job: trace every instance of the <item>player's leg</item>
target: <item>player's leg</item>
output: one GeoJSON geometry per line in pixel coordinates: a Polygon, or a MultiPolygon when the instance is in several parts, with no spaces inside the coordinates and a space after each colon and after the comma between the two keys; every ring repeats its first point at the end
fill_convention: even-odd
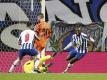
{"type": "Polygon", "coordinates": [[[51,55],[47,55],[45,56],[40,59],[39,66],[42,65],[44,65],[42,64],[48,60],[52,59],[51,55]]]}
{"type": "Polygon", "coordinates": [[[30,49],[28,49],[27,52],[28,55],[31,56],[31,59],[24,64],[24,72],[27,73],[38,73],[34,71],[34,64],[35,60],[34,62],[36,56],[39,54],[38,50],[37,50],[34,48],[30,49]]]}
{"type": "MultiPolygon", "coordinates": [[[[52,59],[51,56],[52,55],[48,55],[46,56],[45,56],[39,59],[38,61],[36,60],[35,64],[36,66],[34,71],[38,72],[39,73],[43,72],[45,70],[43,68],[47,67],[45,68],[50,67],[45,64],[42,64],[45,62],[50,59],[52,59]]],[[[51,63],[50,63],[51,65],[53,64],[51,63]]]]}
{"type": "Polygon", "coordinates": [[[41,53],[39,53],[35,58],[34,66],[34,70],[39,70],[38,67],[40,61],[41,55],[41,53]]]}
{"type": "Polygon", "coordinates": [[[69,69],[73,66],[74,62],[78,61],[79,60],[75,57],[73,57],[69,62],[65,70],[64,71],[65,74],[68,70],[69,69]]]}
{"type": "Polygon", "coordinates": [[[14,69],[21,61],[18,57],[13,63],[10,69],[9,68],[9,72],[13,72],[14,69]]]}
{"type": "Polygon", "coordinates": [[[68,55],[66,59],[66,61],[68,61],[72,59],[75,55],[73,52],[72,55],[68,55]]]}
{"type": "Polygon", "coordinates": [[[72,59],[74,56],[75,58],[76,53],[77,53],[75,49],[73,48],[72,47],[71,52],[70,50],[68,57],[67,55],[66,61],[68,61],[72,59]]]}
{"type": "Polygon", "coordinates": [[[70,63],[71,64],[72,64],[84,57],[86,53],[79,53],[77,52],[75,57],[73,58],[69,61],[70,63]]]}
{"type": "Polygon", "coordinates": [[[81,53],[75,52],[76,56],[75,54],[75,57],[71,58],[71,60],[69,60],[69,63],[67,67],[64,71],[65,74],[68,70],[68,69],[72,67],[74,63],[84,57],[86,53],[81,53]]]}
{"type": "Polygon", "coordinates": [[[39,52],[37,49],[33,48],[32,49],[28,49],[27,53],[28,52],[27,54],[30,56],[36,56],[40,53],[39,52]]]}
{"type": "MultiPolygon", "coordinates": [[[[45,57],[46,52],[46,48],[43,48],[41,52],[41,58],[45,57]]],[[[45,62],[41,63],[45,65],[45,62]]]]}
{"type": "Polygon", "coordinates": [[[46,49],[44,48],[41,52],[41,57],[44,57],[45,55],[46,49]]]}
{"type": "Polygon", "coordinates": [[[41,58],[40,57],[40,61],[38,67],[40,72],[48,72],[48,66],[49,68],[52,64],[53,63],[46,64],[42,64],[48,60],[52,59],[51,55],[47,55],[45,56],[41,58]]]}
{"type": "Polygon", "coordinates": [[[31,56],[35,56],[34,61],[34,71],[33,69],[32,73],[35,73],[36,70],[38,73],[39,68],[38,70],[39,61],[41,57],[41,53],[35,48],[34,48],[30,50],[29,55],[31,56]]]}
{"type": "MultiPolygon", "coordinates": [[[[39,58],[37,58],[38,57],[40,57],[40,54],[38,50],[34,48],[30,49],[28,49],[27,52],[28,55],[31,56],[31,61],[33,58],[34,62],[35,63],[35,56],[37,61],[37,63],[36,64],[40,64],[38,62],[39,58]]],[[[32,68],[32,73],[36,73],[34,72],[35,68],[37,69],[37,67],[35,67],[36,66],[34,63],[34,68],[33,70],[32,68]]]]}
{"type": "Polygon", "coordinates": [[[20,64],[21,61],[25,55],[23,52],[23,50],[19,50],[19,56],[13,63],[10,69],[9,68],[9,72],[13,72],[14,68],[19,64],[20,64]]]}
{"type": "MultiPolygon", "coordinates": [[[[41,62],[41,60],[40,59],[45,56],[45,49],[46,48],[42,49],[41,53],[39,52],[40,53],[36,56],[35,61],[35,69],[33,70],[38,71],[39,69],[39,65],[41,62]]],[[[43,62],[44,62],[44,61],[43,60],[43,62]]],[[[42,62],[42,64],[43,64],[43,63],[42,62]]]]}
{"type": "MultiPolygon", "coordinates": [[[[70,53],[66,59],[67,61],[71,61],[70,60],[75,58],[77,52],[75,50],[71,50],[73,51],[70,51],[70,53]]],[[[65,67],[64,73],[66,73],[70,67],[71,68],[73,66],[73,62],[72,64],[70,63],[69,62],[66,68],[65,67]]]]}

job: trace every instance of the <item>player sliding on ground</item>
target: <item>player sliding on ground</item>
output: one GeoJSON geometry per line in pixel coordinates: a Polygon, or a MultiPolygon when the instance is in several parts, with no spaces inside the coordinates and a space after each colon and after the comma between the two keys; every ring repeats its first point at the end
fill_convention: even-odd
{"type": "Polygon", "coordinates": [[[70,48],[71,46],[72,48],[72,49],[69,53],[68,58],[67,56],[66,61],[69,61],[69,63],[64,71],[65,74],[71,66],[72,67],[74,63],[84,57],[88,51],[88,49],[87,45],[88,41],[94,42],[94,39],[90,37],[89,37],[85,34],[81,32],[82,30],[82,28],[78,25],[77,25],[74,30],[75,31],[71,38],[71,42],[62,50],[60,52],[64,50],[66,50],[70,48]]]}
{"type": "MultiPolygon", "coordinates": [[[[32,57],[33,56],[35,56],[40,53],[34,48],[34,39],[36,39],[40,40],[40,37],[37,36],[36,32],[33,31],[29,29],[30,30],[26,30],[22,31],[19,37],[19,42],[20,48],[18,53],[18,57],[13,63],[9,71],[9,72],[13,72],[14,68],[19,64],[25,55],[30,55],[32,57]]],[[[31,28],[31,24],[27,26],[27,27],[31,28]]]]}
{"type": "Polygon", "coordinates": [[[34,60],[30,60],[25,63],[23,67],[25,73],[46,73],[50,71],[48,71],[48,67],[50,67],[53,63],[46,64],[42,64],[48,60],[53,59],[55,57],[56,53],[51,54],[53,55],[48,55],[44,56],[41,58],[40,59],[38,64],[38,68],[35,72],[34,67],[34,60]],[[34,71],[33,72],[33,70],[34,70],[34,71]]]}

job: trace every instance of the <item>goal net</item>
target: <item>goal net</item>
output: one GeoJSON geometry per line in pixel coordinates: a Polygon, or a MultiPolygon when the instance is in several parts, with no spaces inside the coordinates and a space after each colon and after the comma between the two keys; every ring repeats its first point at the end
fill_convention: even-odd
{"type": "MultiPolygon", "coordinates": [[[[17,52],[19,48],[18,44],[17,40],[18,42],[18,37],[21,31],[27,29],[27,23],[31,22],[33,26],[37,23],[37,17],[38,13],[40,13],[42,8],[41,5],[41,4],[40,0],[0,0],[0,71],[3,72],[8,72],[9,69],[13,62],[16,58],[18,54],[17,52]]],[[[15,70],[15,72],[22,72],[22,67],[23,63],[30,57],[25,57],[20,66],[18,66],[15,70]]]]}

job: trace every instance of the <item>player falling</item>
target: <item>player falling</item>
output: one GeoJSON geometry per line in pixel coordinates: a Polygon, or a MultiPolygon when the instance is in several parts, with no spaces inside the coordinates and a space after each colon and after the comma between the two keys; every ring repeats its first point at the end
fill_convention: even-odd
{"type": "Polygon", "coordinates": [[[38,70],[35,71],[34,68],[34,60],[30,60],[25,63],[23,67],[25,73],[47,73],[48,71],[48,66],[49,68],[52,64],[53,63],[46,64],[44,65],[43,63],[50,59],[53,59],[54,55],[47,55],[45,56],[41,58],[40,58],[38,66],[38,70]]]}
{"type": "Polygon", "coordinates": [[[88,51],[88,49],[87,45],[88,41],[94,42],[94,39],[90,37],[89,37],[85,34],[81,32],[82,30],[82,28],[78,25],[77,25],[74,30],[75,30],[75,33],[73,34],[71,38],[71,42],[62,50],[60,51],[66,50],[71,47],[72,47],[72,49],[69,53],[68,58],[67,56],[66,61],[69,61],[69,63],[64,71],[65,74],[71,66],[72,67],[74,63],[84,57],[88,51]]]}
{"type": "MultiPolygon", "coordinates": [[[[37,36],[36,32],[33,31],[29,29],[30,30],[26,30],[22,31],[19,37],[19,42],[20,48],[18,53],[18,57],[13,63],[9,71],[9,72],[13,72],[14,68],[19,64],[25,55],[30,55],[31,57],[37,55],[39,53],[34,47],[34,41],[35,39],[39,40],[41,39],[37,36]]],[[[29,27],[31,27],[31,25],[26,26],[29,27]]]]}

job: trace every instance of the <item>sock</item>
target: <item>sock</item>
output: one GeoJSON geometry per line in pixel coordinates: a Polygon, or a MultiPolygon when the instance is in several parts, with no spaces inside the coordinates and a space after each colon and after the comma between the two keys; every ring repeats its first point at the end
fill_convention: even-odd
{"type": "Polygon", "coordinates": [[[34,69],[37,70],[38,70],[38,67],[40,62],[39,58],[36,58],[35,63],[34,69]]]}
{"type": "Polygon", "coordinates": [[[13,72],[14,69],[19,63],[20,62],[18,58],[17,60],[15,60],[10,69],[9,72],[13,72]]]}
{"type": "Polygon", "coordinates": [[[70,67],[74,65],[69,63],[64,71],[65,72],[67,72],[69,68],[72,68],[70,67]]]}

